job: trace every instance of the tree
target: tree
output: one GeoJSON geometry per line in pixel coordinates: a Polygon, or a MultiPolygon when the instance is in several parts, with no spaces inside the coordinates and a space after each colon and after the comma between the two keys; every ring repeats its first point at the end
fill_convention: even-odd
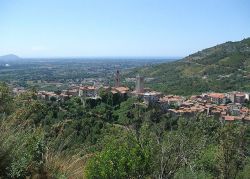
{"type": "Polygon", "coordinates": [[[13,100],[11,99],[13,99],[10,93],[10,91],[8,87],[5,83],[0,83],[0,114],[3,113],[9,114],[12,110],[12,104],[13,100]]]}
{"type": "Polygon", "coordinates": [[[135,104],[137,102],[136,98],[130,98],[126,101],[121,103],[119,109],[118,109],[114,112],[114,116],[119,120],[117,120],[120,124],[127,125],[136,124],[138,122],[140,115],[140,106],[135,104]]]}
{"type": "Polygon", "coordinates": [[[239,172],[236,178],[239,179],[249,179],[250,175],[250,158],[247,158],[246,163],[242,171],[239,172]]]}
{"type": "Polygon", "coordinates": [[[194,167],[193,159],[198,153],[198,152],[203,145],[201,139],[194,138],[194,139],[190,137],[179,131],[173,131],[171,132],[166,132],[164,136],[163,141],[160,145],[160,150],[157,155],[157,159],[159,163],[158,176],[158,178],[162,179],[165,178],[172,178],[180,168],[185,167],[189,168],[191,172],[194,172],[194,167]]]}
{"type": "Polygon", "coordinates": [[[234,124],[227,124],[220,130],[219,149],[217,155],[217,166],[220,172],[220,178],[227,179],[237,178],[236,177],[239,171],[243,168],[245,159],[245,144],[244,139],[245,131],[245,127],[240,125],[234,124]]]}
{"type": "Polygon", "coordinates": [[[151,157],[150,153],[147,148],[142,148],[140,144],[137,140],[133,135],[127,135],[126,137],[118,139],[119,140],[110,141],[105,148],[105,149],[99,152],[88,161],[85,171],[86,178],[140,178],[144,178],[152,173],[151,168],[151,157]]]}

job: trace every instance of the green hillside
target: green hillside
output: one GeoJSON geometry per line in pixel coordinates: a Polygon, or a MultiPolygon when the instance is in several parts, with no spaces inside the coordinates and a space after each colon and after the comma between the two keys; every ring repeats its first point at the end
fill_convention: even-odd
{"type": "Polygon", "coordinates": [[[160,91],[167,93],[187,95],[208,91],[226,91],[237,90],[250,91],[250,37],[241,41],[235,42],[227,42],[198,52],[188,56],[181,60],[169,63],[162,64],[150,67],[137,69],[128,75],[132,76],[139,73],[147,77],[152,77],[155,79],[147,83],[147,86],[160,91]]]}

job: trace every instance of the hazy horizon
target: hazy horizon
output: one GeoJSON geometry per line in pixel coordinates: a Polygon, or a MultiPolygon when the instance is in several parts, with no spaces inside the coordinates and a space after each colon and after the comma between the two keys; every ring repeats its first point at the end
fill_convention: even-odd
{"type": "Polygon", "coordinates": [[[11,53],[9,54],[0,54],[0,57],[6,57],[4,56],[14,55],[22,59],[73,59],[71,58],[78,59],[165,59],[169,60],[173,59],[180,59],[185,57],[175,56],[44,56],[40,57],[40,56],[27,57],[18,55],[18,54],[11,53]]]}

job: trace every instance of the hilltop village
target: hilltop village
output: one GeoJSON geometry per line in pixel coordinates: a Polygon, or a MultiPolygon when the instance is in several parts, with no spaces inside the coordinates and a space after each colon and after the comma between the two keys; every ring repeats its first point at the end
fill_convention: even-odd
{"type": "MultiPolygon", "coordinates": [[[[147,107],[152,106],[160,108],[163,113],[168,113],[174,116],[180,116],[191,117],[199,113],[203,113],[209,116],[211,115],[218,117],[222,121],[250,121],[250,110],[244,105],[249,101],[249,97],[250,93],[236,91],[224,93],[214,93],[216,92],[203,93],[200,95],[193,95],[188,98],[183,96],[171,95],[170,94],[166,95],[160,92],[149,89],[144,87],[144,77],[138,75],[136,76],[135,89],[131,90],[129,87],[123,86],[120,81],[120,73],[118,69],[115,74],[115,82],[113,87],[109,86],[99,85],[72,85],[68,90],[64,90],[59,92],[39,91],[36,93],[39,99],[55,101],[64,101],[70,99],[68,98],[79,96],[81,99],[84,106],[86,100],[97,100],[101,99],[100,95],[99,95],[101,91],[110,92],[114,95],[117,95],[125,99],[129,97],[137,97],[141,101],[140,105],[147,107]]],[[[18,95],[26,91],[24,88],[13,88],[13,94],[18,95]]]]}

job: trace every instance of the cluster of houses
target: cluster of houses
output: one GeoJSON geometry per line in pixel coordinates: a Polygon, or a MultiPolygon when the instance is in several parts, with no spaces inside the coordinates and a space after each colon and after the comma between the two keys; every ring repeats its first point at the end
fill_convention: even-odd
{"type": "MultiPolygon", "coordinates": [[[[120,85],[120,75],[118,70],[115,76],[115,83],[114,87],[106,86],[73,86],[68,90],[64,90],[59,93],[54,92],[40,91],[37,94],[40,99],[49,100],[58,100],[65,101],[71,97],[78,96],[84,99],[88,98],[95,99],[100,99],[99,94],[100,90],[105,90],[110,92],[113,94],[117,94],[123,96],[134,96],[142,99],[144,105],[149,106],[157,106],[161,108],[163,112],[168,113],[174,116],[185,116],[190,117],[195,115],[198,113],[203,113],[209,115],[218,116],[221,120],[226,121],[250,121],[250,110],[246,107],[244,107],[245,102],[249,100],[249,93],[241,92],[215,93],[204,93],[200,95],[191,96],[190,98],[186,98],[182,96],[170,95],[164,95],[160,92],[149,90],[151,89],[144,88],[144,77],[137,75],[136,80],[135,90],[133,91],[126,87],[120,85]]],[[[16,95],[19,91],[20,93],[26,91],[23,89],[15,89],[13,91],[16,95]]]]}
{"type": "Polygon", "coordinates": [[[169,113],[173,116],[180,116],[191,117],[199,113],[204,113],[205,115],[218,117],[222,121],[250,121],[250,109],[249,109],[243,105],[249,100],[249,93],[241,92],[233,91],[235,92],[221,93],[204,93],[200,95],[191,96],[190,98],[186,98],[182,96],[172,95],[164,95],[159,92],[147,90],[144,89],[143,92],[135,91],[130,92],[132,95],[136,95],[142,98],[144,104],[148,105],[157,106],[161,108],[164,113],[169,113]]]}
{"type": "Polygon", "coordinates": [[[55,92],[42,91],[38,91],[37,95],[39,99],[55,101],[65,101],[69,99],[71,97],[77,96],[78,94],[78,90],[76,89],[72,89],[68,90],[64,90],[59,93],[55,92]]]}
{"type": "Polygon", "coordinates": [[[186,99],[180,96],[172,96],[164,97],[159,99],[159,103],[162,108],[167,111],[173,115],[182,116],[192,116],[198,113],[203,113],[210,116],[217,116],[220,120],[225,121],[250,121],[250,110],[244,106],[245,102],[249,100],[249,94],[241,92],[230,92],[228,93],[206,93],[199,95],[189,97],[191,98],[186,99]]]}

